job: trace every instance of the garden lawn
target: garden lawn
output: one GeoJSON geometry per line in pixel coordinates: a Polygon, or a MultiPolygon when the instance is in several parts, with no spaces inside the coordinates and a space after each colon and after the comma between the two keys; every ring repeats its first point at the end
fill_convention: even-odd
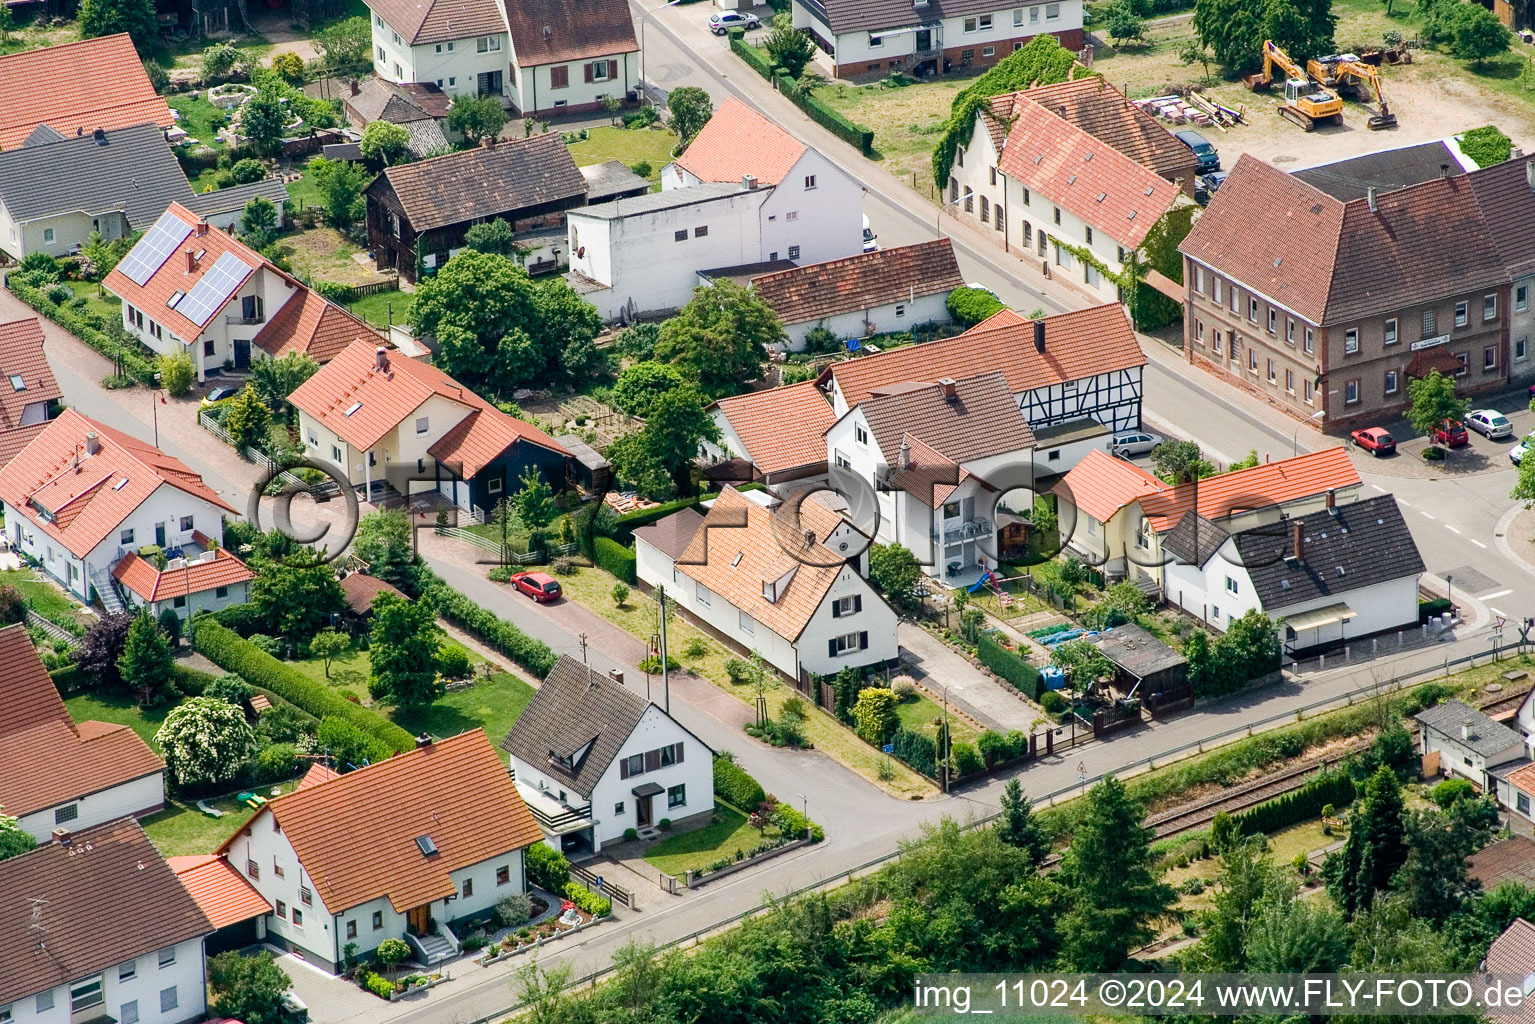
{"type": "Polygon", "coordinates": [[[887,86],[884,81],[868,85],[832,84],[815,89],[815,95],[852,121],[874,131],[874,159],[923,194],[933,197],[931,155],[951,110],[954,99],[980,72],[972,74],[955,74],[901,86],[887,86]]]}
{"type": "Polygon", "coordinates": [[[716,798],[715,811],[721,820],[698,829],[671,836],[649,847],[643,856],[645,860],[667,875],[682,879],[688,870],[699,870],[726,857],[734,859],[737,850],[750,851],[762,842],[762,833],[749,825],[747,814],[716,798]]]}
{"type": "Polygon", "coordinates": [[[167,97],[167,104],[179,115],[178,124],[202,145],[212,149],[225,149],[225,143],[217,137],[217,130],[213,124],[215,118],[227,123],[227,114],[205,98],[192,99],[187,93],[167,97]]]}
{"type": "MultiPolygon", "coordinates": [[[[896,708],[901,727],[936,739],[940,727],[935,722],[943,717],[942,706],[920,693],[915,699],[903,702],[896,708]]],[[[975,742],[979,734],[971,724],[951,711],[949,722],[951,742],[975,742]]]]}
{"type": "Polygon", "coordinates": [[[86,299],[86,309],[109,321],[119,320],[121,316],[121,300],[101,290],[99,285],[87,282],[72,281],[64,283],[74,292],[77,298],[82,297],[86,299]]]}
{"type": "Polygon", "coordinates": [[[74,722],[95,721],[128,726],[158,753],[160,749],[155,734],[174,705],[167,702],[148,709],[141,708],[137,702],[128,696],[108,693],[84,693],[65,699],[65,706],[74,722]]]}
{"type": "Polygon", "coordinates": [[[97,620],[94,616],[83,613],[79,604],[69,597],[56,584],[39,579],[40,571],[29,568],[0,571],[0,584],[15,587],[23,596],[31,607],[46,619],[63,622],[71,618],[88,626],[97,620]]]}
{"type": "MultiPolygon", "coordinates": [[[[242,826],[255,813],[251,807],[238,801],[232,793],[220,798],[204,800],[208,805],[225,813],[216,818],[199,811],[194,802],[168,798],[166,810],[141,818],[141,824],[161,855],[166,857],[206,854],[211,853],[242,826]]],[[[270,799],[273,786],[263,785],[255,791],[270,799]]],[[[283,793],[292,792],[296,779],[278,786],[283,793]]]]}
{"type": "Polygon", "coordinates": [[[581,167],[616,159],[631,168],[642,161],[650,164],[649,180],[653,190],[659,190],[661,169],[672,160],[672,149],[677,143],[677,135],[664,128],[628,129],[618,127],[600,126],[589,130],[587,141],[571,143],[568,147],[576,164],[581,167]]]}
{"type": "MultiPolygon", "coordinates": [[[[931,784],[901,762],[883,755],[880,750],[862,741],[821,709],[811,705],[802,729],[807,742],[892,793],[901,797],[926,796],[934,790],[931,784]],[[878,781],[882,765],[887,766],[893,777],[887,782],[878,781]]],[[[615,578],[602,570],[582,567],[573,575],[559,577],[565,596],[580,603],[642,640],[648,639],[654,630],[654,600],[634,590],[622,607],[615,606],[611,593],[615,578]]],[[[668,623],[668,652],[686,669],[749,704],[755,696],[748,687],[732,685],[724,663],[738,656],[675,615],[668,623]],[[696,659],[684,654],[691,640],[702,640],[706,652],[696,659]]],[[[780,680],[775,680],[766,693],[769,715],[777,719],[786,700],[800,695],[780,680]]]]}
{"type": "Polygon", "coordinates": [[[302,210],[314,207],[324,208],[324,200],[312,176],[306,171],[298,177],[289,181],[285,185],[289,199],[295,209],[302,210]]]}
{"type": "Polygon", "coordinates": [[[378,328],[385,329],[391,324],[405,323],[409,320],[414,299],[412,294],[397,290],[384,290],[362,297],[348,307],[352,314],[378,328]]]}

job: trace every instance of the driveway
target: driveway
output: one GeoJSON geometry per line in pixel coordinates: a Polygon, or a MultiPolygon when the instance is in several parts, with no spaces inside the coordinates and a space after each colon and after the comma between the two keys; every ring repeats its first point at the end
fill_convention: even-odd
{"type": "Polygon", "coordinates": [[[918,682],[938,700],[947,693],[947,699],[986,728],[1002,732],[1014,730],[1031,733],[1040,713],[1017,695],[1009,686],[996,680],[992,675],[977,668],[967,659],[917,624],[903,620],[898,627],[898,637],[904,660],[912,663],[924,674],[918,682]]]}

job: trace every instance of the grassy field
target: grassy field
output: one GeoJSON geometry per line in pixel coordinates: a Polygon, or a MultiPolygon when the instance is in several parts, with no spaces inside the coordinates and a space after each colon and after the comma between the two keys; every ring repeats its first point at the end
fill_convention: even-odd
{"type": "Polygon", "coordinates": [[[957,94],[979,75],[973,74],[952,74],[941,79],[893,87],[882,82],[862,86],[838,83],[817,89],[815,95],[855,122],[874,130],[874,160],[924,194],[932,195],[931,154],[957,94]]]}
{"type": "Polygon", "coordinates": [[[78,297],[85,297],[87,309],[109,320],[118,320],[121,316],[121,300],[102,290],[98,284],[78,281],[64,282],[78,297]]]}
{"type": "Polygon", "coordinates": [[[318,206],[323,207],[323,199],[311,175],[305,172],[295,179],[288,181],[285,185],[290,201],[296,209],[301,210],[318,206]]]}
{"type": "MultiPolygon", "coordinates": [[[[884,756],[880,751],[863,742],[820,709],[812,707],[804,725],[804,735],[811,744],[897,796],[925,796],[933,791],[932,785],[903,764],[884,756]],[[882,763],[894,774],[888,782],[878,780],[882,763]]],[[[581,567],[575,574],[560,579],[565,594],[639,638],[648,638],[654,630],[654,601],[634,592],[622,607],[615,606],[611,594],[615,578],[602,570],[581,567]]],[[[724,664],[735,655],[678,616],[669,621],[669,650],[688,670],[747,703],[754,697],[745,687],[732,686],[724,664]],[[693,639],[701,640],[705,653],[695,659],[684,654],[693,639]]],[[[783,682],[774,682],[767,693],[768,713],[777,718],[785,701],[798,694],[783,682]]]]}
{"type": "Polygon", "coordinates": [[[698,829],[672,836],[653,845],[645,852],[644,859],[666,874],[676,878],[683,878],[688,870],[698,870],[725,857],[733,858],[738,850],[750,851],[763,841],[760,832],[749,825],[747,815],[723,801],[716,800],[715,811],[721,820],[698,829]]]}
{"type": "MultiPolygon", "coordinates": [[[[230,795],[222,798],[203,801],[212,807],[224,812],[222,817],[213,817],[199,810],[195,804],[168,798],[166,809],[140,820],[147,834],[163,857],[184,856],[211,853],[240,828],[254,811],[230,795]]],[[[290,781],[277,787],[284,793],[292,791],[296,782],[290,781]]],[[[259,787],[260,795],[270,798],[272,786],[259,787]]]]}
{"type": "MultiPolygon", "coordinates": [[[[896,710],[902,728],[936,738],[940,729],[939,721],[943,718],[942,705],[920,694],[915,699],[901,703],[896,710]]],[[[970,723],[954,714],[951,707],[949,723],[951,742],[974,742],[979,734],[970,723]]]]}
{"type": "Polygon", "coordinates": [[[406,323],[409,319],[414,298],[412,294],[397,290],[387,290],[364,296],[348,307],[354,315],[381,329],[387,328],[390,324],[406,323]]]}
{"type": "Polygon", "coordinates": [[[61,588],[53,583],[39,578],[40,572],[29,568],[0,571],[0,585],[9,585],[19,590],[30,606],[44,617],[54,621],[62,622],[72,618],[87,626],[97,621],[94,616],[83,612],[80,604],[65,594],[61,588]]]}
{"type": "Polygon", "coordinates": [[[97,721],[128,726],[156,751],[160,750],[155,734],[174,705],[164,704],[148,709],[141,708],[136,701],[124,695],[87,693],[68,698],[64,703],[73,721],[97,721]]]}
{"type": "Polygon", "coordinates": [[[569,144],[569,149],[576,164],[580,167],[616,159],[631,168],[642,161],[651,165],[648,177],[654,190],[659,190],[660,174],[663,167],[672,161],[671,150],[677,143],[677,135],[664,128],[635,129],[602,126],[590,129],[588,140],[569,144]]]}
{"type": "Polygon", "coordinates": [[[192,99],[189,94],[171,95],[167,100],[169,106],[179,115],[179,125],[201,144],[213,149],[225,148],[225,143],[217,137],[217,130],[212,123],[217,119],[222,123],[227,122],[227,114],[205,98],[192,99]]]}

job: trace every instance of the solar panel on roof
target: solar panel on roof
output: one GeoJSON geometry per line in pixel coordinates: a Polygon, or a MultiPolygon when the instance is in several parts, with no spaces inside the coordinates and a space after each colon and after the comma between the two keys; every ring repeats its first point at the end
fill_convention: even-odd
{"type": "Polygon", "coordinates": [[[177,311],[199,326],[205,325],[212,316],[230,297],[253,269],[232,252],[221,254],[218,259],[177,306],[177,311]]]}
{"type": "Polygon", "coordinates": [[[138,285],[143,286],[192,231],[192,226],[167,210],[156,222],[120,263],[118,269],[138,285]]]}

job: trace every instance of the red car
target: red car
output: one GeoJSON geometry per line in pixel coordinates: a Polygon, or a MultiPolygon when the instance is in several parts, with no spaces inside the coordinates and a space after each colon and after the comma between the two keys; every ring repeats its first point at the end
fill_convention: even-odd
{"type": "Polygon", "coordinates": [[[1431,440],[1436,444],[1440,444],[1450,447],[1456,447],[1463,446],[1469,443],[1469,435],[1464,423],[1459,421],[1443,420],[1439,426],[1431,433],[1431,440]]]}
{"type": "Polygon", "coordinates": [[[546,602],[558,599],[563,594],[560,584],[547,574],[542,572],[520,572],[511,576],[510,581],[517,589],[537,602],[546,602]]]}
{"type": "Polygon", "coordinates": [[[1379,456],[1393,454],[1396,449],[1396,444],[1393,438],[1384,428],[1374,427],[1353,431],[1351,437],[1354,444],[1379,456]]]}

